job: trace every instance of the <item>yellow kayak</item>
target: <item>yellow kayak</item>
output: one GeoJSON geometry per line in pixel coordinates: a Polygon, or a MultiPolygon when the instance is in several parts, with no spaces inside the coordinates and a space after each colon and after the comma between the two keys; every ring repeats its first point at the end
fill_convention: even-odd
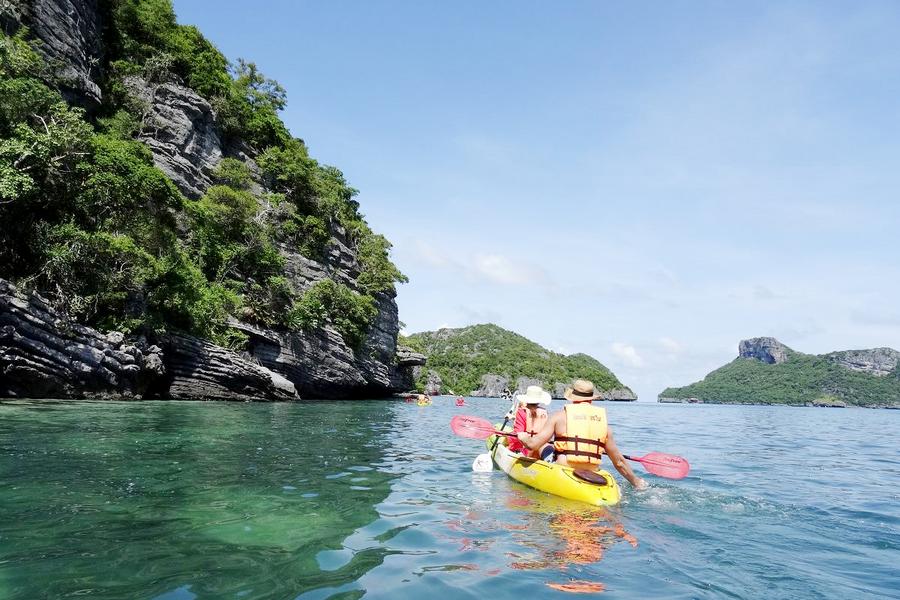
{"type": "MultiPolygon", "coordinates": [[[[602,470],[595,471],[593,478],[606,483],[595,483],[586,481],[576,476],[573,469],[557,464],[522,456],[509,450],[506,445],[506,440],[504,436],[491,453],[494,461],[509,477],[532,488],[565,498],[580,501],[597,506],[609,506],[617,504],[621,497],[619,485],[608,471],[602,470]]],[[[487,437],[487,446],[490,451],[496,436],[487,437]]]]}

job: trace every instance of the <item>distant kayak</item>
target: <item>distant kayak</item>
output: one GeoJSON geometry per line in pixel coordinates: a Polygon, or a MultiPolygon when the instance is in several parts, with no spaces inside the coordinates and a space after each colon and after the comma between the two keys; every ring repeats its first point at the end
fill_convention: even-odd
{"type": "MultiPolygon", "coordinates": [[[[622,496],[618,483],[608,471],[600,470],[591,473],[591,478],[599,483],[590,482],[578,477],[573,469],[565,466],[527,457],[509,450],[506,445],[506,438],[502,438],[491,453],[494,461],[509,477],[532,488],[565,498],[584,502],[597,506],[609,506],[617,504],[622,496]]],[[[486,439],[487,449],[491,449],[497,436],[492,436],[486,439]]]]}

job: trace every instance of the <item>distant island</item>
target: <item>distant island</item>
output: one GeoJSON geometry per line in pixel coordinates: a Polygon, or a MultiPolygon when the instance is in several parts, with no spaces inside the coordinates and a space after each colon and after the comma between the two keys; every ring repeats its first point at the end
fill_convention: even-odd
{"type": "Polygon", "coordinates": [[[499,397],[506,391],[522,390],[529,385],[540,384],[556,398],[561,398],[566,387],[576,378],[590,379],[607,400],[632,401],[638,399],[632,390],[621,383],[609,369],[592,357],[581,353],[565,355],[551,351],[524,337],[493,324],[481,324],[457,329],[446,328],[399,337],[399,343],[428,356],[426,367],[416,367],[414,373],[417,390],[429,393],[454,393],[487,397],[499,397]]]}
{"type": "Polygon", "coordinates": [[[739,356],[731,362],[710,373],[701,381],[682,387],[669,387],[659,394],[659,402],[713,403],[726,404],[775,404],[836,407],[857,406],[876,408],[900,408],[900,352],[890,348],[839,351],[821,355],[806,354],[793,350],[770,336],[740,341],[739,356]]]}

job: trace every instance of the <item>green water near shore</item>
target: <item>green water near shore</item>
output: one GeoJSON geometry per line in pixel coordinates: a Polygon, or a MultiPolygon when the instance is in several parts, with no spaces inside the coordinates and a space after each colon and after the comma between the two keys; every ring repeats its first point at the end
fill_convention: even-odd
{"type": "Polygon", "coordinates": [[[1,405],[0,516],[4,524],[0,547],[0,598],[24,598],[86,596],[97,598],[154,597],[188,585],[190,597],[293,596],[336,580],[353,579],[383,559],[385,551],[358,554],[338,572],[322,573],[314,556],[323,549],[337,549],[354,529],[378,518],[374,506],[386,498],[394,475],[376,470],[380,447],[370,432],[379,425],[379,411],[362,413],[351,403],[330,403],[326,411],[314,406],[199,403],[77,403],[1,405]]]}

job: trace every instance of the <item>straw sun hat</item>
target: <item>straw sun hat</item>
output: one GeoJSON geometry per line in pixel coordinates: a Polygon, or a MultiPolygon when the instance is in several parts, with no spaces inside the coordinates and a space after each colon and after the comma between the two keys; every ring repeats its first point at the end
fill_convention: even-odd
{"type": "Polygon", "coordinates": [[[573,402],[579,402],[596,400],[601,397],[600,393],[596,391],[592,382],[587,380],[578,379],[573,383],[572,387],[565,389],[564,397],[573,402]]]}
{"type": "Polygon", "coordinates": [[[516,397],[519,402],[525,404],[540,404],[547,407],[552,401],[551,395],[535,384],[527,387],[525,394],[518,394],[516,397]]]}

